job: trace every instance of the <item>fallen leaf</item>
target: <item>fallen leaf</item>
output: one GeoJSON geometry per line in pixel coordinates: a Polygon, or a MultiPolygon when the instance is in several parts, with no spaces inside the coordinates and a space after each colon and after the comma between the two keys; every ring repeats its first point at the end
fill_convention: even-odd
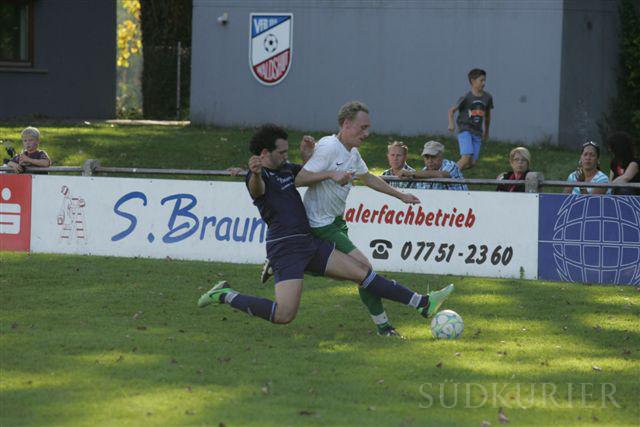
{"type": "Polygon", "coordinates": [[[505,424],[509,423],[509,419],[508,418],[504,412],[502,407],[499,408],[498,419],[501,424],[505,424]]]}

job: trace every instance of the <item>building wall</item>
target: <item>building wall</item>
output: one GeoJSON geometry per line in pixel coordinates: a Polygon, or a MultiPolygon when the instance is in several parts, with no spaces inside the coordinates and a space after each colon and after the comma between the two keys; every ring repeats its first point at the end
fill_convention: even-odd
{"type": "Polygon", "coordinates": [[[570,147],[577,147],[583,142],[589,140],[599,141],[600,137],[598,123],[608,109],[610,102],[616,91],[616,68],[618,64],[619,40],[617,1],[585,0],[565,0],[565,10],[563,19],[562,58],[559,138],[560,144],[570,147]]]}
{"type": "Polygon", "coordinates": [[[270,121],[305,130],[329,130],[337,127],[336,117],[339,106],[350,99],[360,99],[370,105],[374,131],[403,134],[447,133],[447,109],[468,90],[467,72],[474,67],[485,68],[488,74],[486,89],[494,96],[495,106],[491,135],[496,138],[532,142],[557,138],[559,124],[560,84],[563,12],[563,0],[537,1],[408,1],[353,1],[331,2],[319,0],[261,1],[250,0],[228,1],[194,0],[191,117],[194,122],[222,125],[251,125],[270,121]],[[283,83],[266,88],[255,80],[249,69],[249,15],[253,12],[293,12],[293,55],[291,69],[283,83]],[[218,25],[216,18],[228,11],[229,22],[226,26],[218,25]]]}
{"type": "Polygon", "coordinates": [[[56,118],[113,118],[115,114],[116,68],[116,0],[35,0],[34,5],[34,67],[30,70],[12,70],[8,68],[0,68],[0,119],[38,115],[56,118]]]}

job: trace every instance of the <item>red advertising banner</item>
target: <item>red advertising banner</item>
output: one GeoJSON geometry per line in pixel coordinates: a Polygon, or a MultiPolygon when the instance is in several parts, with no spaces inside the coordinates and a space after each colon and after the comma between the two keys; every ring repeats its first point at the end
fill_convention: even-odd
{"type": "Polygon", "coordinates": [[[31,216],[31,209],[32,179],[31,175],[0,174],[0,251],[19,251],[28,252],[30,248],[31,216]]]}

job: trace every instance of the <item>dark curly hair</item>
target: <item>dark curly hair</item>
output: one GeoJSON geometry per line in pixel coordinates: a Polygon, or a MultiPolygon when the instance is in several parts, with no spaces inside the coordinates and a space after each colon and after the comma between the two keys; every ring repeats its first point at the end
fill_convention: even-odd
{"type": "Polygon", "coordinates": [[[282,128],[274,124],[264,124],[258,128],[250,140],[249,147],[252,154],[259,156],[263,149],[267,149],[270,153],[276,148],[275,146],[276,140],[280,139],[287,140],[288,136],[287,132],[282,128]]]}

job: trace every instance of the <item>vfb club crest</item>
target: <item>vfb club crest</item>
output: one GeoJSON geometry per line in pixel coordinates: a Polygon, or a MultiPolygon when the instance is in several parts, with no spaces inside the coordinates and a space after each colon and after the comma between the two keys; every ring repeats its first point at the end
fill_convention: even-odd
{"type": "Polygon", "coordinates": [[[250,67],[255,78],[264,85],[274,85],[280,83],[286,76],[290,68],[292,56],[292,36],[293,14],[272,14],[262,13],[250,15],[250,67]]]}

